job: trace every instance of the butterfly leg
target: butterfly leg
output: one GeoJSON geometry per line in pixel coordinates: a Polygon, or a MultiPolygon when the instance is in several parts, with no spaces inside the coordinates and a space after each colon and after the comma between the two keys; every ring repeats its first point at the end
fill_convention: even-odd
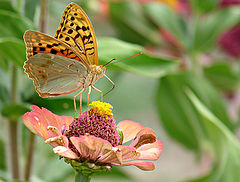
{"type": "Polygon", "coordinates": [[[80,94],[79,102],[80,104],[80,116],[82,112],[82,94],[80,94]]]}
{"type": "Polygon", "coordinates": [[[89,97],[91,93],[91,86],[89,86],[89,88],[87,100],[87,110],[88,112],[89,102],[89,97]]]}
{"type": "Polygon", "coordinates": [[[74,96],[74,109],[75,113],[74,118],[76,118],[77,109],[76,108],[76,97],[80,95],[80,113],[81,115],[82,107],[82,102],[81,95],[85,90],[86,89],[82,89],[78,94],[74,96]]]}
{"type": "Polygon", "coordinates": [[[101,102],[103,102],[103,95],[102,91],[93,86],[91,86],[92,88],[101,94],[101,102]]]}

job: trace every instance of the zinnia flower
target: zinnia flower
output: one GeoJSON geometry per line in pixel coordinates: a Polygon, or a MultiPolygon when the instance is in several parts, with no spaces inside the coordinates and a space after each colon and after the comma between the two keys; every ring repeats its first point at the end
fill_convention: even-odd
{"type": "Polygon", "coordinates": [[[156,134],[151,128],[145,128],[140,124],[136,122],[127,120],[122,121],[116,126],[112,111],[112,105],[98,101],[94,101],[91,105],[91,109],[81,114],[78,118],[74,119],[68,116],[58,116],[44,108],[40,109],[39,107],[32,105],[31,107],[32,111],[24,114],[23,119],[24,124],[34,133],[44,139],[46,143],[50,144],[53,148],[54,152],[65,158],[65,161],[73,166],[76,171],[81,171],[85,170],[94,172],[105,169],[111,169],[111,166],[125,166],[134,165],[143,170],[153,170],[155,167],[153,163],[145,160],[157,160],[161,153],[163,146],[162,142],[156,139],[156,134]],[[129,146],[121,145],[131,140],[133,140],[129,146]]]}
{"type": "Polygon", "coordinates": [[[240,25],[237,25],[237,26],[229,30],[221,36],[220,41],[219,40],[220,45],[226,52],[234,57],[238,58],[240,55],[240,25]]]}
{"type": "Polygon", "coordinates": [[[240,5],[240,0],[222,0],[220,3],[220,7],[224,7],[236,5],[240,5]]]}

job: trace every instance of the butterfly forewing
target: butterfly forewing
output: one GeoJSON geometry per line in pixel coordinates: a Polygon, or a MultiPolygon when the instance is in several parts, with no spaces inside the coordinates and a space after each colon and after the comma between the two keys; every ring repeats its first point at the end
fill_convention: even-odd
{"type": "Polygon", "coordinates": [[[41,97],[45,97],[54,96],[71,93],[79,89],[82,89],[87,75],[88,74],[85,65],[78,61],[73,60],[65,57],[52,54],[48,53],[40,53],[30,57],[30,59],[26,62],[24,66],[25,70],[29,76],[33,80],[37,91],[41,97]]]}
{"type": "Polygon", "coordinates": [[[60,25],[55,35],[55,39],[56,38],[63,41],[69,45],[75,48],[81,55],[82,60],[87,64],[90,65],[97,65],[98,63],[98,55],[97,44],[94,31],[90,21],[89,19],[82,9],[77,5],[73,3],[70,3],[66,8],[64,11],[60,25]]]}
{"type": "Polygon", "coordinates": [[[83,62],[81,58],[81,56],[76,50],[60,40],[58,40],[52,37],[40,32],[34,31],[26,31],[24,35],[24,38],[27,49],[27,59],[28,59],[32,56],[39,53],[49,53],[58,55],[66,57],[77,60],[83,62]]]}

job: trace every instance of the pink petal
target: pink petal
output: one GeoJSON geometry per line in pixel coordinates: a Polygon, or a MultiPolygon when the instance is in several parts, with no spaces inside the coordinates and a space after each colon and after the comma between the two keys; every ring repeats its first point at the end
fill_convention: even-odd
{"type": "Polygon", "coordinates": [[[146,171],[154,170],[155,168],[154,164],[152,162],[146,161],[129,161],[131,162],[126,162],[120,165],[115,164],[117,165],[115,166],[125,166],[134,165],[139,168],[146,171]]]}
{"type": "Polygon", "coordinates": [[[43,116],[44,114],[47,120],[48,126],[54,126],[59,129],[60,132],[64,126],[67,130],[68,129],[70,124],[73,122],[73,118],[70,116],[59,116],[54,114],[50,111],[44,108],[42,108],[43,114],[43,116]]]}
{"type": "Polygon", "coordinates": [[[38,135],[44,139],[45,140],[49,138],[50,138],[62,135],[62,128],[66,127],[65,128],[67,129],[73,120],[73,118],[68,116],[58,116],[56,115],[44,108],[40,109],[38,106],[32,105],[31,108],[33,111],[25,113],[22,118],[25,125],[34,133],[38,135]],[[54,131],[53,129],[54,127],[54,131]]]}
{"type": "Polygon", "coordinates": [[[112,145],[107,141],[97,137],[89,135],[83,135],[85,136],[75,137],[71,137],[70,139],[73,144],[81,155],[82,156],[85,158],[92,159],[90,160],[95,160],[107,153],[109,153],[112,149],[112,145]]]}
{"type": "Polygon", "coordinates": [[[109,142],[105,140],[94,136],[88,135],[83,135],[85,136],[75,137],[71,137],[70,140],[71,140],[73,144],[81,155],[82,156],[87,159],[92,160],[99,162],[106,163],[112,163],[121,164],[122,162],[122,152],[120,151],[116,148],[118,150],[114,150],[114,148],[109,142]]]}
{"type": "Polygon", "coordinates": [[[46,140],[45,139],[45,143],[49,144],[54,147],[61,146],[67,147],[68,149],[68,143],[69,145],[68,138],[66,136],[62,135],[60,136],[49,138],[46,140]]]}
{"type": "Polygon", "coordinates": [[[141,154],[139,158],[139,159],[152,160],[157,160],[160,156],[161,153],[163,149],[163,143],[159,140],[156,141],[156,142],[149,144],[142,145],[142,146],[137,149],[137,151],[141,154]]]}
{"type": "Polygon", "coordinates": [[[41,110],[36,106],[31,106],[31,108],[35,111],[28,112],[24,114],[22,118],[23,120],[23,122],[27,128],[29,128],[32,132],[41,137],[44,139],[50,138],[49,137],[46,126],[44,124],[39,118],[38,115],[38,109],[41,110]]]}
{"type": "Polygon", "coordinates": [[[139,158],[140,157],[140,153],[136,151],[136,149],[132,147],[120,145],[120,146],[115,147],[118,148],[122,153],[122,161],[134,160],[139,158]]]}
{"type": "Polygon", "coordinates": [[[63,157],[69,158],[70,159],[74,159],[78,160],[79,159],[78,155],[68,148],[62,146],[58,146],[54,148],[53,147],[53,151],[57,154],[58,154],[63,157]]]}
{"type": "Polygon", "coordinates": [[[105,163],[109,163],[122,164],[122,151],[118,150],[117,148],[113,147],[111,151],[105,154],[97,160],[100,162],[105,163]]]}
{"type": "Polygon", "coordinates": [[[123,133],[123,143],[127,142],[133,139],[140,130],[144,128],[143,125],[140,124],[134,121],[126,120],[122,121],[116,126],[120,128],[123,133]]]}
{"type": "Polygon", "coordinates": [[[143,128],[142,130],[138,132],[136,136],[130,145],[131,146],[137,149],[138,148],[143,145],[146,144],[150,143],[154,143],[156,140],[156,135],[154,131],[150,128],[143,128]]]}

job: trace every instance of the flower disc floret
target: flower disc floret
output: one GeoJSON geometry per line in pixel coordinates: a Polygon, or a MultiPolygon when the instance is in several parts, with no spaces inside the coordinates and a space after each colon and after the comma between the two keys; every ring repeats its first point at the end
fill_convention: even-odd
{"type": "MultiPolygon", "coordinates": [[[[113,108],[111,104],[104,102],[97,101],[93,101],[90,105],[91,105],[91,109],[90,111],[94,112],[96,115],[96,113],[101,116],[102,116],[106,115],[110,117],[113,116],[112,112],[112,108],[113,108]]],[[[91,115],[91,112],[90,113],[91,115]]]]}
{"type": "MultiPolygon", "coordinates": [[[[108,141],[109,142],[114,146],[118,145],[119,141],[119,138],[115,122],[115,120],[113,117],[112,110],[112,106],[108,103],[104,103],[99,101],[95,101],[90,104],[91,105],[91,109],[87,112],[87,111],[83,113],[77,118],[73,121],[73,123],[69,126],[69,130],[64,134],[69,138],[72,137],[77,137],[82,135],[86,135],[86,134],[101,138],[108,141]]],[[[70,141],[70,145],[71,147],[71,143],[70,141]]]]}

